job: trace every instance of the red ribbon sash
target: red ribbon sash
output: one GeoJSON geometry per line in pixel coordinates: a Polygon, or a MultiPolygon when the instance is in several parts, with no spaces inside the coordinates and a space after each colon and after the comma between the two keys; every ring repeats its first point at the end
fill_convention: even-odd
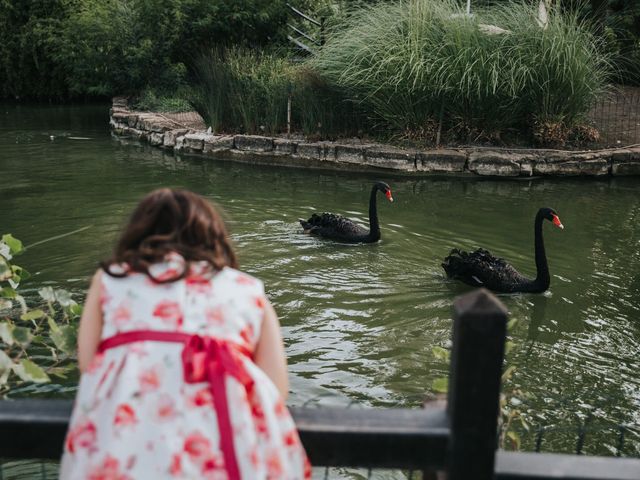
{"type": "Polygon", "coordinates": [[[129,343],[144,341],[153,341],[183,343],[182,359],[184,380],[188,383],[208,382],[214,402],[220,435],[220,447],[224,457],[225,467],[230,480],[237,480],[241,478],[233,441],[233,431],[231,423],[225,381],[225,376],[229,375],[237,380],[249,391],[253,385],[253,380],[244,367],[243,357],[252,357],[251,350],[244,346],[230,341],[180,332],[144,330],[137,330],[119,333],[102,341],[99,345],[97,353],[129,343]]]}

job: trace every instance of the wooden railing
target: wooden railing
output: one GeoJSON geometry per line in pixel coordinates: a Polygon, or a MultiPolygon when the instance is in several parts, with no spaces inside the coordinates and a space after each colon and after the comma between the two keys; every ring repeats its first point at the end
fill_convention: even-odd
{"type": "MultiPolygon", "coordinates": [[[[532,480],[555,479],[612,480],[640,480],[640,460],[603,457],[531,453],[496,452],[497,424],[501,373],[506,335],[507,312],[500,302],[487,291],[477,290],[454,301],[453,343],[447,407],[436,403],[421,409],[382,409],[292,408],[291,411],[312,464],[319,466],[344,466],[378,468],[402,468],[428,472],[445,471],[449,480],[532,480]]],[[[55,459],[60,457],[72,406],[70,400],[17,400],[0,402],[0,458],[55,459]]]]}
{"type": "Polygon", "coordinates": [[[325,33],[324,18],[315,19],[304,13],[287,2],[287,6],[290,14],[293,18],[319,29],[319,38],[316,38],[311,34],[302,30],[291,23],[286,24],[289,28],[296,36],[287,35],[288,40],[294,44],[298,49],[308,54],[313,54],[316,46],[323,46],[325,33]]]}

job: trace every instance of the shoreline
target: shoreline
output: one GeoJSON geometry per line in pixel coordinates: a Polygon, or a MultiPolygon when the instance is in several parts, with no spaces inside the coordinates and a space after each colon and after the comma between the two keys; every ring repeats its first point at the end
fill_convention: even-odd
{"type": "Polygon", "coordinates": [[[268,165],[329,169],[363,172],[388,172],[418,177],[435,176],[467,176],[515,178],[550,177],[577,177],[640,176],[640,146],[615,149],[587,151],[565,151],[561,150],[477,147],[432,149],[404,149],[382,144],[321,141],[315,142],[289,138],[254,135],[217,135],[190,128],[176,128],[176,122],[159,113],[131,111],[125,98],[115,97],[110,112],[110,128],[115,135],[135,138],[150,145],[179,153],[268,165]]]}

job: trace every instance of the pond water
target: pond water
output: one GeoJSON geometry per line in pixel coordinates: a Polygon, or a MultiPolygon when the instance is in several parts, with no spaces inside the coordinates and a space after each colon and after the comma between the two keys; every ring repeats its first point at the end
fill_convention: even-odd
{"type": "MultiPolygon", "coordinates": [[[[133,142],[123,142],[109,135],[107,106],[39,107],[0,107],[0,233],[10,232],[27,244],[89,226],[80,233],[33,247],[18,262],[34,274],[25,286],[34,290],[45,284],[70,289],[79,302],[98,261],[107,255],[128,213],[143,194],[160,186],[184,187],[196,191],[224,207],[243,268],[265,281],[268,295],[280,315],[289,361],[293,405],[347,405],[420,407],[434,380],[447,374],[448,365],[434,356],[431,349],[450,344],[452,300],[469,289],[445,278],[439,263],[452,247],[483,247],[511,261],[520,271],[533,275],[533,218],[539,206],[555,207],[566,229],[544,228],[552,281],[550,290],[542,295],[500,295],[512,317],[519,320],[511,333],[514,345],[507,362],[516,367],[509,389],[521,389],[529,397],[518,407],[527,412],[533,432],[523,432],[523,449],[534,449],[536,428],[546,427],[541,450],[574,452],[578,426],[586,424],[585,453],[615,455],[620,437],[619,425],[625,426],[623,455],[640,455],[640,179],[485,180],[454,178],[415,179],[406,177],[268,167],[197,158],[179,157],[133,142]],[[303,235],[297,221],[317,210],[339,213],[366,222],[369,190],[377,178],[390,183],[395,201],[392,205],[379,195],[382,241],[374,245],[343,245],[303,235]]],[[[72,396],[76,380],[21,388],[13,395],[72,396]]]]}

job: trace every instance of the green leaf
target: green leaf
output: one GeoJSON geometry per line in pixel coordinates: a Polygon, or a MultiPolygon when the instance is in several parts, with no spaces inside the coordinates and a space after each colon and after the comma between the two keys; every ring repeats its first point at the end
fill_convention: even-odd
{"type": "Polygon", "coordinates": [[[30,360],[26,359],[21,359],[20,364],[14,365],[13,370],[22,380],[37,383],[45,383],[50,381],[49,377],[42,368],[30,360]]]}
{"type": "Polygon", "coordinates": [[[7,355],[4,351],[0,350],[0,386],[5,384],[11,371],[12,371],[13,363],[12,359],[7,355]]]}
{"type": "Polygon", "coordinates": [[[51,332],[53,333],[54,332],[58,333],[60,332],[60,328],[58,324],[56,323],[55,319],[51,317],[47,317],[47,321],[51,332]]]}
{"type": "Polygon", "coordinates": [[[449,381],[448,377],[443,377],[435,379],[432,383],[432,388],[435,392],[440,393],[446,393],[448,390],[448,381],[449,381]]]}
{"type": "Polygon", "coordinates": [[[450,351],[443,348],[439,346],[436,346],[432,348],[432,352],[435,358],[439,360],[445,361],[449,361],[450,357],[450,351]]]}
{"type": "Polygon", "coordinates": [[[4,258],[0,256],[0,282],[5,281],[6,281],[11,278],[13,274],[12,270],[7,262],[4,258]]]}
{"type": "Polygon", "coordinates": [[[37,310],[32,310],[30,311],[25,314],[21,315],[21,320],[25,321],[29,321],[39,319],[45,316],[45,312],[39,309],[35,309],[37,310]]]}
{"type": "Polygon", "coordinates": [[[521,441],[519,436],[517,432],[511,431],[506,432],[506,436],[511,442],[511,444],[514,450],[518,450],[520,449],[521,441]]]}
{"type": "Polygon", "coordinates": [[[44,287],[38,291],[38,293],[42,299],[48,302],[52,302],[56,300],[55,296],[54,291],[52,287],[44,287]]]}
{"type": "Polygon", "coordinates": [[[75,326],[67,325],[61,327],[49,316],[48,321],[50,329],[50,335],[56,347],[63,352],[70,355],[75,353],[77,341],[77,331],[75,326]]]}
{"type": "Polygon", "coordinates": [[[516,367],[515,366],[511,366],[507,368],[502,375],[501,379],[502,383],[503,383],[509,380],[512,376],[516,369],[516,367]]]}
{"type": "Polygon", "coordinates": [[[83,307],[81,304],[75,303],[69,307],[69,313],[75,317],[77,317],[81,316],[83,311],[83,307]]]}
{"type": "Polygon", "coordinates": [[[66,366],[62,367],[56,367],[49,370],[49,374],[64,379],[68,379],[67,374],[71,371],[73,367],[71,366],[66,366]]]}
{"type": "Polygon", "coordinates": [[[12,332],[14,327],[10,323],[6,322],[0,322],[0,338],[5,344],[9,345],[13,345],[14,341],[12,332]]]}
{"type": "Polygon", "coordinates": [[[6,234],[2,236],[1,241],[8,245],[12,254],[15,255],[19,254],[23,249],[23,245],[21,241],[15,238],[10,234],[6,234]]]}
{"type": "Polygon", "coordinates": [[[507,341],[505,344],[505,355],[508,355],[514,347],[515,346],[514,342],[510,341],[507,341]]]}
{"type": "Polygon", "coordinates": [[[17,281],[19,282],[27,279],[31,277],[31,274],[26,270],[22,267],[13,264],[12,268],[13,274],[14,272],[14,277],[16,276],[18,277],[17,281]]]}
{"type": "Polygon", "coordinates": [[[510,332],[514,329],[518,322],[518,320],[517,318],[513,318],[507,322],[507,331],[510,332]]]}
{"type": "Polygon", "coordinates": [[[0,289],[0,297],[3,298],[11,299],[16,298],[17,293],[16,290],[10,287],[5,287],[0,289]]]}
{"type": "Polygon", "coordinates": [[[76,303],[71,297],[71,294],[68,290],[58,289],[54,291],[55,298],[61,306],[66,307],[70,306],[76,303]]]}
{"type": "Polygon", "coordinates": [[[30,329],[25,327],[14,327],[12,332],[13,338],[16,342],[23,346],[27,346],[31,341],[33,336],[30,329]]]}

